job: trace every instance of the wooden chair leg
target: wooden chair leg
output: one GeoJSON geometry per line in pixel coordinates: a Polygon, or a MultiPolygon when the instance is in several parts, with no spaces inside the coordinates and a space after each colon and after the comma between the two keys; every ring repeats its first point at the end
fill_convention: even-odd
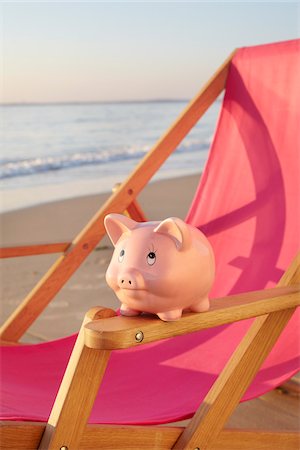
{"type": "MultiPolygon", "coordinates": [[[[40,450],[55,450],[63,448],[70,450],[77,450],[78,448],[88,420],[106,368],[111,352],[106,350],[102,351],[91,349],[84,345],[84,325],[90,321],[99,318],[98,313],[87,314],[84,320],[75,345],[67,368],[48,421],[44,434],[39,447],[40,450]]],[[[104,310],[103,317],[109,317],[115,315],[114,311],[110,310],[104,310]]]]}
{"type": "Polygon", "coordinates": [[[277,285],[278,287],[281,286],[291,286],[300,283],[300,252],[298,252],[298,253],[282,277],[277,285]]]}
{"type": "MultiPolygon", "coordinates": [[[[257,318],[234,353],[224,369],[209,392],[188,426],[178,440],[173,448],[182,450],[189,448],[202,450],[211,448],[211,445],[215,442],[222,429],[247,389],[263,362],[269,354],[278,338],[293,314],[295,310],[295,308],[276,312],[257,318]]],[[[278,286],[291,286],[300,282],[300,251],[294,259],[278,284],[278,286]]]]}
{"type": "Polygon", "coordinates": [[[146,222],[147,220],[146,216],[145,216],[141,207],[137,201],[135,200],[127,207],[127,211],[130,217],[134,220],[138,222],[146,222]]]}
{"type": "Polygon", "coordinates": [[[257,318],[236,350],[226,366],[209,392],[190,423],[182,434],[173,448],[178,450],[191,449],[199,449],[204,450],[211,449],[216,441],[225,424],[242,397],[278,338],[296,309],[292,309],[276,312],[257,318]]]}

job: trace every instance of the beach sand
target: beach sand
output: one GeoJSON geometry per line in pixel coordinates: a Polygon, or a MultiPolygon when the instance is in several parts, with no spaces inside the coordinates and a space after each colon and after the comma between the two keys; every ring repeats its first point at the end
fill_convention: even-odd
{"type": "MultiPolygon", "coordinates": [[[[78,331],[86,311],[91,307],[97,305],[115,308],[119,307],[119,301],[105,283],[105,273],[112,254],[112,247],[108,239],[104,238],[66,285],[31,327],[23,338],[23,342],[40,342],[65,336],[78,331]]],[[[3,214],[0,218],[1,222],[1,246],[10,246],[18,244],[29,244],[71,241],[103,203],[109,194],[102,194],[51,203],[3,214]]],[[[253,427],[259,429],[277,429],[295,430],[298,426],[298,404],[297,397],[281,394],[275,390],[262,397],[240,404],[228,423],[228,427],[253,427]]],[[[24,297],[39,280],[59,255],[36,256],[5,259],[1,259],[1,322],[3,322],[18,305],[24,297]]],[[[199,175],[161,181],[150,184],[140,196],[138,200],[149,220],[163,219],[169,216],[185,217],[199,181],[199,175]]]]}
{"type": "MultiPolygon", "coordinates": [[[[98,305],[115,308],[119,307],[119,302],[110,288],[106,285],[105,274],[113,250],[109,240],[105,237],[56,297],[31,327],[23,338],[22,342],[37,342],[62,337],[78,331],[85,313],[90,307],[98,305]]],[[[111,193],[82,197],[45,204],[2,214],[0,218],[1,222],[1,247],[7,246],[62,242],[70,242],[97,211],[111,193]]],[[[43,255],[5,259],[1,259],[1,323],[7,318],[60,255],[43,255]]],[[[172,216],[176,216],[184,219],[199,181],[200,175],[195,175],[160,181],[149,184],[137,199],[149,220],[157,220],[172,216]]]]}

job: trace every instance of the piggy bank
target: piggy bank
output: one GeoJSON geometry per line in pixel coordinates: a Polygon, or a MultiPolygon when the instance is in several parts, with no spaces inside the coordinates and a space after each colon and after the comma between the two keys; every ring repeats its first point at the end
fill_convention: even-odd
{"type": "Polygon", "coordinates": [[[105,217],[105,227],[109,237],[115,248],[112,258],[106,273],[106,280],[109,286],[113,289],[121,303],[120,311],[122,315],[134,316],[144,312],[157,314],[159,318],[165,321],[174,321],[180,318],[183,310],[201,312],[209,309],[209,303],[208,294],[213,284],[215,268],[213,251],[209,242],[202,232],[178,218],[168,218],[160,222],[150,222],[138,223],[126,216],[115,214],[110,214],[105,217]]]}

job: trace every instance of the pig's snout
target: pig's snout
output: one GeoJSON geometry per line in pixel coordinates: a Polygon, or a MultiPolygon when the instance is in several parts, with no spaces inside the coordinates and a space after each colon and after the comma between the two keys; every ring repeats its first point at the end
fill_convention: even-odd
{"type": "Polygon", "coordinates": [[[119,288],[124,289],[143,289],[144,287],[144,280],[142,274],[136,270],[132,269],[122,273],[118,275],[118,284],[119,288]]]}

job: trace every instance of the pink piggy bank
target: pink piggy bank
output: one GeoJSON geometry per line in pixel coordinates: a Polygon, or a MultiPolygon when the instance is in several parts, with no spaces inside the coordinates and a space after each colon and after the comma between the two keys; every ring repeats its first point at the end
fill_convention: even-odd
{"type": "Polygon", "coordinates": [[[121,315],[132,316],[145,312],[157,314],[159,318],[165,321],[171,321],[178,320],[186,309],[196,312],[201,312],[209,309],[209,303],[208,294],[213,284],[215,268],[213,251],[206,237],[198,229],[187,224],[178,218],[169,218],[160,222],[150,222],[138,223],[125,216],[117,214],[110,214],[105,217],[105,228],[115,248],[111,261],[106,273],[106,280],[108,284],[115,292],[121,303],[121,315]]]}

